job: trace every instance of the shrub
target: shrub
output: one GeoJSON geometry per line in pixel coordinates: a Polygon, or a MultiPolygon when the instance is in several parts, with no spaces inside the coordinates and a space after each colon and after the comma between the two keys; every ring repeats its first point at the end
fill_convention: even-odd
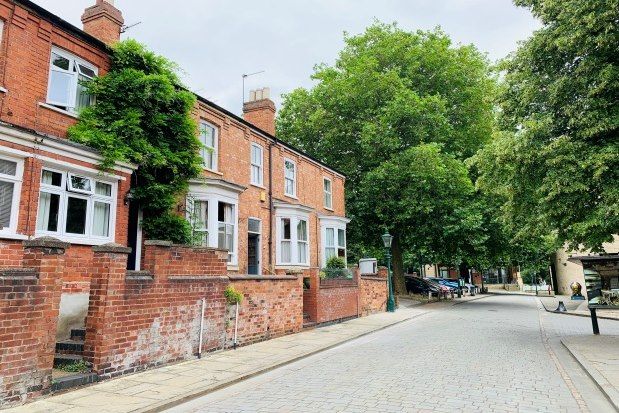
{"type": "Polygon", "coordinates": [[[243,298],[243,294],[237,290],[232,286],[228,286],[224,292],[224,295],[226,299],[228,305],[234,305],[239,304],[242,302],[243,298]]]}
{"type": "Polygon", "coordinates": [[[346,268],[346,264],[343,258],[336,256],[332,256],[327,260],[326,267],[328,269],[344,269],[346,268]]]}

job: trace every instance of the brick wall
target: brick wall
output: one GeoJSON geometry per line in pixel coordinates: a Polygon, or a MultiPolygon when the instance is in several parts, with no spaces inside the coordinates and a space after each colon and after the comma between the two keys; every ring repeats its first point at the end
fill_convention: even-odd
{"type": "Polygon", "coordinates": [[[57,275],[63,273],[65,261],[64,252],[69,245],[58,241],[41,239],[26,242],[23,261],[24,267],[0,270],[0,408],[19,403],[36,396],[48,393],[51,385],[51,375],[53,363],[55,340],[62,279],[57,275]]]}
{"type": "MultiPolygon", "coordinates": [[[[230,276],[231,284],[235,289],[244,295],[244,299],[239,308],[238,333],[237,341],[239,345],[246,345],[251,343],[298,332],[302,329],[303,317],[303,305],[302,280],[299,276],[230,276]]],[[[234,322],[232,318],[228,333],[228,347],[232,344],[234,328],[234,322]]],[[[235,309],[231,308],[231,313],[235,309]]]]}
{"type": "Polygon", "coordinates": [[[126,273],[125,267],[129,249],[111,244],[94,248],[93,270],[90,299],[86,327],[85,357],[93,364],[93,370],[103,378],[112,377],[175,361],[191,358],[198,353],[202,299],[205,299],[202,348],[203,352],[233,346],[234,320],[225,302],[224,290],[230,283],[245,296],[239,315],[238,343],[242,345],[299,331],[302,326],[302,304],[301,281],[297,277],[283,276],[272,277],[224,276],[227,256],[226,251],[176,246],[160,241],[145,242],[144,266],[148,271],[126,273]]]}
{"type": "Polygon", "coordinates": [[[386,268],[382,267],[379,270],[379,274],[373,275],[364,275],[360,276],[360,288],[359,292],[360,310],[360,315],[365,316],[380,312],[384,312],[386,309],[386,304],[388,296],[387,273],[386,268]]]}

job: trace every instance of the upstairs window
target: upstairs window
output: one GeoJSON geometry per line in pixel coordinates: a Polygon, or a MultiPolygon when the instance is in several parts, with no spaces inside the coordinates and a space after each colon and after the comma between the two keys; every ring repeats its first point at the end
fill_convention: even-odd
{"type": "Polygon", "coordinates": [[[212,125],[206,122],[200,122],[200,140],[203,146],[201,153],[203,160],[203,164],[205,168],[213,171],[217,171],[217,161],[218,157],[217,144],[217,129],[212,125]]]}
{"type": "Polygon", "coordinates": [[[15,232],[17,215],[18,210],[22,169],[23,162],[2,157],[0,160],[0,232],[5,231],[15,232]]]}
{"type": "Polygon", "coordinates": [[[53,47],[51,55],[49,81],[47,99],[47,103],[73,113],[77,113],[80,109],[94,104],[94,99],[86,93],[86,89],[83,83],[94,78],[98,72],[97,68],[85,61],[80,59],[69,53],[60,49],[53,47]]]}
{"type": "Polygon", "coordinates": [[[286,159],[284,162],[285,191],[285,195],[292,197],[296,197],[296,181],[297,177],[296,168],[296,164],[292,160],[286,159]]]}
{"type": "Polygon", "coordinates": [[[106,241],[114,238],[112,221],[116,203],[113,184],[96,180],[90,177],[48,169],[42,169],[41,182],[37,220],[37,232],[47,235],[52,235],[74,239],[88,239],[106,241]]]}
{"type": "Polygon", "coordinates": [[[251,145],[251,183],[255,185],[262,186],[263,184],[263,147],[255,143],[251,145]]]}
{"type": "Polygon", "coordinates": [[[327,209],[331,209],[333,208],[332,195],[332,181],[328,178],[324,178],[323,182],[324,196],[324,207],[327,209]]]}

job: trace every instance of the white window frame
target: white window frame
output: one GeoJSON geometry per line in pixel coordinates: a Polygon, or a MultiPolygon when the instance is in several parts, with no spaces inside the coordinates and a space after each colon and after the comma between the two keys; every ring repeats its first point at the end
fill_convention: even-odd
{"type": "MultiPolygon", "coordinates": [[[[206,247],[213,248],[218,248],[218,236],[219,232],[218,209],[219,202],[230,204],[233,206],[233,214],[234,230],[233,239],[234,251],[230,253],[229,266],[237,266],[239,257],[239,193],[228,189],[216,182],[195,182],[197,183],[190,182],[190,190],[187,199],[187,205],[192,201],[203,201],[208,202],[208,221],[206,229],[208,233],[206,247]]],[[[188,207],[187,216],[188,219],[192,219],[193,212],[188,207]]]]}
{"type": "Polygon", "coordinates": [[[71,53],[57,47],[53,46],[51,50],[49,61],[48,88],[47,90],[46,103],[64,110],[71,113],[77,113],[75,105],[77,97],[77,90],[79,83],[79,75],[82,75],[90,78],[91,77],[80,72],[79,64],[86,67],[94,72],[96,77],[98,74],[98,68],[85,60],[76,56],[71,53]],[[52,71],[63,73],[73,77],[69,86],[68,95],[68,102],[53,101],[50,96],[52,81],[52,71]],[[53,55],[56,54],[70,61],[68,70],[57,67],[53,65],[53,55]],[[77,72],[73,70],[77,68],[77,72]]]}
{"type": "Polygon", "coordinates": [[[298,176],[297,163],[291,159],[287,158],[284,158],[284,163],[283,167],[284,171],[284,195],[293,198],[297,198],[297,181],[298,176]],[[285,163],[291,163],[294,168],[294,174],[292,180],[292,186],[293,192],[291,193],[288,192],[286,182],[291,179],[286,176],[287,169],[285,163]]]}
{"type": "Polygon", "coordinates": [[[347,263],[347,232],[346,234],[347,225],[350,221],[349,219],[341,217],[331,216],[320,216],[321,235],[322,239],[320,251],[321,251],[321,264],[323,268],[326,266],[327,260],[327,248],[335,248],[336,256],[339,256],[339,251],[344,250],[344,258],[347,263]],[[327,245],[327,230],[331,228],[334,232],[334,245],[327,245]],[[339,246],[339,230],[344,231],[344,246],[339,246]]]}
{"type": "Polygon", "coordinates": [[[327,177],[323,177],[323,198],[324,208],[328,210],[333,210],[333,180],[327,177]],[[327,191],[326,183],[328,182],[329,184],[329,191],[327,191]]]}
{"type": "Polygon", "coordinates": [[[13,191],[10,220],[9,226],[0,228],[0,235],[15,235],[17,231],[17,227],[19,216],[19,209],[21,197],[21,191],[23,179],[24,165],[24,159],[7,156],[3,154],[0,154],[0,159],[16,163],[16,172],[14,176],[2,174],[0,174],[0,181],[10,182],[14,184],[13,191]]]}
{"type": "Polygon", "coordinates": [[[37,202],[40,203],[41,192],[60,195],[58,219],[58,231],[54,231],[40,230],[38,212],[39,204],[37,210],[37,220],[35,234],[37,237],[42,236],[52,236],[71,243],[90,245],[99,245],[110,242],[114,242],[115,238],[116,226],[117,196],[118,186],[117,182],[97,176],[95,176],[79,171],[69,171],[43,165],[39,174],[39,178],[40,187],[37,202]],[[87,200],[85,234],[75,234],[66,232],[67,209],[69,197],[87,200]],[[109,233],[108,237],[93,235],[93,223],[95,202],[110,204],[109,233]],[[85,191],[74,191],[69,189],[68,179],[70,175],[74,175],[91,179],[92,193],[85,193],[85,191]],[[43,171],[48,171],[62,174],[61,187],[41,183],[43,171]],[[100,182],[111,186],[111,196],[96,195],[96,182],[100,182]]]}
{"type": "Polygon", "coordinates": [[[214,172],[218,172],[218,158],[219,152],[218,148],[219,134],[219,128],[215,125],[209,122],[204,120],[200,120],[200,141],[203,146],[201,153],[203,165],[204,169],[214,172]],[[213,147],[207,145],[206,141],[202,135],[202,127],[206,126],[213,129],[213,147]],[[209,149],[212,151],[212,165],[206,165],[206,154],[209,149]]]}
{"type": "Polygon", "coordinates": [[[280,266],[299,267],[309,267],[310,263],[310,257],[311,253],[310,248],[311,244],[310,225],[309,215],[301,214],[282,213],[276,215],[276,265],[280,266]],[[298,236],[298,225],[299,221],[305,221],[307,228],[307,241],[299,241],[298,236]],[[282,242],[287,242],[289,241],[291,245],[290,263],[282,260],[282,242]],[[290,223],[291,239],[287,240],[282,239],[283,223],[283,219],[289,219],[290,223]],[[299,244],[306,244],[306,261],[301,263],[299,259],[299,244]]]}
{"type": "Polygon", "coordinates": [[[252,143],[250,149],[250,180],[251,184],[256,186],[263,187],[264,183],[264,148],[260,145],[256,143],[252,143]],[[253,154],[254,149],[260,150],[260,164],[254,163],[253,154]],[[254,176],[254,169],[256,168],[258,169],[257,176],[254,176]]]}
{"type": "Polygon", "coordinates": [[[238,236],[238,205],[224,200],[219,200],[216,205],[217,209],[217,215],[216,219],[217,223],[217,248],[224,248],[219,245],[219,239],[220,225],[224,225],[224,243],[225,241],[225,237],[228,233],[228,227],[232,225],[232,233],[229,235],[232,235],[232,251],[228,250],[229,257],[228,258],[228,263],[238,263],[238,244],[237,240],[238,236]],[[230,222],[226,221],[219,221],[219,204],[221,203],[232,206],[232,214],[230,222]]]}

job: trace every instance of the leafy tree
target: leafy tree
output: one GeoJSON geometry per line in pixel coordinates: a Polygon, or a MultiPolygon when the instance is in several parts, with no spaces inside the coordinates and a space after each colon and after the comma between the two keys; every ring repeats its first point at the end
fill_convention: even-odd
{"type": "Polygon", "coordinates": [[[438,144],[425,144],[410,148],[395,156],[367,174],[359,186],[359,214],[356,218],[365,223],[373,222],[375,231],[387,227],[394,236],[392,247],[394,261],[395,287],[399,293],[405,292],[402,264],[404,249],[431,251],[432,258],[445,262],[454,262],[461,261],[465,254],[463,246],[471,242],[482,242],[480,238],[473,235],[478,232],[481,221],[481,214],[470,200],[474,193],[474,188],[464,164],[450,155],[442,153],[438,144]]]}
{"type": "Polygon", "coordinates": [[[500,125],[503,132],[477,156],[475,161],[481,172],[478,187],[505,200],[501,208],[505,221],[520,240],[530,234],[539,235],[554,234],[560,244],[566,243],[573,249],[583,247],[601,251],[603,242],[612,241],[612,235],[619,233],[619,139],[617,135],[619,124],[619,72],[617,48],[619,44],[619,0],[517,0],[516,4],[530,8],[534,15],[542,21],[543,26],[502,64],[505,74],[500,100],[500,125]]]}
{"type": "Polygon", "coordinates": [[[89,94],[95,97],[97,103],[81,112],[78,123],[68,130],[70,139],[99,150],[104,158],[101,169],[109,169],[117,161],[127,161],[135,164],[139,167],[133,178],[133,193],[135,201],[140,202],[144,212],[144,229],[149,237],[184,243],[189,242],[191,234],[190,227],[185,219],[172,213],[178,197],[186,188],[189,179],[199,176],[201,169],[201,160],[199,156],[201,145],[197,137],[197,126],[190,113],[195,103],[195,96],[184,89],[176,73],[177,67],[166,59],[151,52],[134,40],[126,40],[113,46],[110,72],[85,84],[89,94]]]}
{"type": "MultiPolygon", "coordinates": [[[[413,193],[416,184],[421,191],[424,183],[392,182],[410,191],[405,198],[396,188],[382,194],[382,186],[372,184],[372,179],[387,179],[385,168],[394,169],[394,179],[406,176],[409,166],[403,159],[414,160],[413,172],[425,177],[424,167],[428,167],[427,178],[433,180],[430,186],[440,194],[460,193],[456,187],[463,185],[462,168],[452,165],[471,156],[490,138],[494,123],[492,102],[495,86],[486,58],[472,46],[453,46],[448,36],[440,30],[407,32],[394,25],[375,23],[358,36],[345,36],[345,46],[334,66],[318,65],[313,76],[317,84],[310,90],[298,89],[284,97],[284,104],[278,116],[277,135],[347,174],[347,213],[352,220],[349,230],[349,256],[356,258],[380,251],[380,237],[385,225],[396,232],[395,249],[416,248],[413,255],[439,259],[458,256],[464,251],[463,244],[479,242],[462,235],[461,228],[471,224],[448,220],[459,214],[475,222],[477,215],[464,213],[467,199],[445,200],[435,194],[413,193]],[[381,209],[379,214],[367,209],[371,193],[398,210],[381,209]],[[458,211],[448,211],[443,203],[451,203],[458,211]],[[443,173],[457,173],[452,183],[443,173]],[[421,159],[421,155],[432,156],[431,164],[421,159]],[[405,223],[416,228],[405,227],[398,223],[405,223]],[[454,249],[445,252],[445,244],[454,249]],[[447,213],[445,219],[438,214],[447,213]],[[435,221],[446,225],[433,225],[435,221]]],[[[404,251],[395,257],[394,268],[400,276],[403,271],[402,256],[411,251],[404,251]]]]}

